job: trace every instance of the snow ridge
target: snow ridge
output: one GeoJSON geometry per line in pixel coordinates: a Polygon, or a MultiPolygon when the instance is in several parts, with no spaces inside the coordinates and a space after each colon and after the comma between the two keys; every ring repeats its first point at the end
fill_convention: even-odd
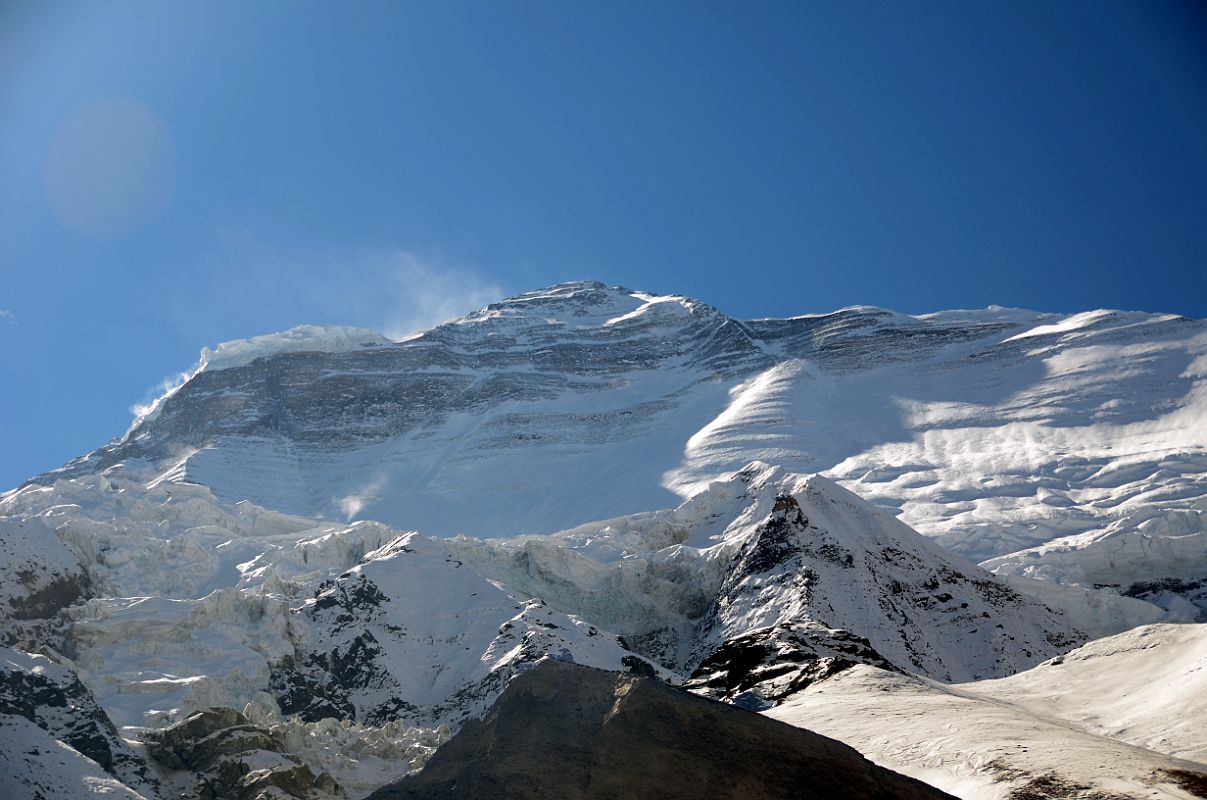
{"type": "Polygon", "coordinates": [[[198,370],[223,370],[247,365],[260,358],[269,358],[283,353],[306,352],[339,353],[354,352],[364,348],[388,346],[394,343],[380,334],[368,329],[344,326],[300,325],[281,333],[265,335],[221,343],[214,349],[202,348],[198,370]]]}

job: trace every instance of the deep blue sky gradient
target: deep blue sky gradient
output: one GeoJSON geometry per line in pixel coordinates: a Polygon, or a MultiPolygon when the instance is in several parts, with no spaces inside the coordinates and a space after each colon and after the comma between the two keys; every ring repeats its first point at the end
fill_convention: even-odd
{"type": "Polygon", "coordinates": [[[866,303],[911,312],[999,304],[1057,311],[1110,307],[1207,315],[1207,21],[1195,2],[681,2],[186,2],[0,3],[0,312],[0,489],[60,464],[122,432],[156,383],[192,365],[201,346],[316,321],[405,330],[494,296],[581,277],[697,297],[737,317],[784,316],[866,303]],[[82,108],[114,96],[139,103],[163,121],[175,155],[174,192],[158,211],[129,230],[101,237],[74,229],[55,213],[47,191],[51,145],[82,108]]]}

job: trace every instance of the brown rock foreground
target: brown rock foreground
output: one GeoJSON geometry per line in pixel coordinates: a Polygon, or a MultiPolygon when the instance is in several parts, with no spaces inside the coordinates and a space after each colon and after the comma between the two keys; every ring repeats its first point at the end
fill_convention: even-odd
{"type": "Polygon", "coordinates": [[[881,798],[951,798],[933,787],[877,766],[843,743],[732,706],[702,698],[647,677],[609,672],[549,659],[514,680],[483,719],[472,721],[436,752],[422,772],[375,791],[368,800],[427,800],[435,798],[464,798],[502,800],[617,800],[624,797],[648,800],[778,799],[881,798]]]}

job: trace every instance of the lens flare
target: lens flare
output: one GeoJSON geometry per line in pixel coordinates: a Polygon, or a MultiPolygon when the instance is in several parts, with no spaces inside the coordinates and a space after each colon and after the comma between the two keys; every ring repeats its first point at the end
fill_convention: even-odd
{"type": "Polygon", "coordinates": [[[167,205],[175,188],[175,150],[170,131],[161,118],[143,103],[129,98],[114,97],[95,101],[80,109],[59,127],[48,149],[46,167],[46,189],[53,212],[67,228],[82,235],[100,238],[112,238],[130,232],[151,219],[167,205]]]}

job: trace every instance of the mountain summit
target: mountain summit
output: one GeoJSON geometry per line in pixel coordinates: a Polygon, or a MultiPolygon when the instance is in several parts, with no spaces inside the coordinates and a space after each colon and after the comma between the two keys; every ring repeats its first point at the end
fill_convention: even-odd
{"type": "Polygon", "coordinates": [[[226,501],[246,500],[284,512],[342,520],[373,519],[438,535],[548,533],[595,519],[674,505],[717,478],[758,459],[797,472],[824,472],[872,501],[897,510],[904,521],[975,561],[997,557],[1073,535],[1132,529],[1161,509],[1153,533],[1195,532],[1207,468],[1207,323],[1168,315],[1099,311],[1065,316],[999,308],[911,316],[866,306],[781,320],[738,321],[699,301],[583,281],[562,284],[512,297],[398,343],[359,329],[309,327],[207,349],[193,378],[161,400],[126,436],[34,482],[97,472],[120,462],[155,480],[185,480],[207,485],[226,501]]]}

